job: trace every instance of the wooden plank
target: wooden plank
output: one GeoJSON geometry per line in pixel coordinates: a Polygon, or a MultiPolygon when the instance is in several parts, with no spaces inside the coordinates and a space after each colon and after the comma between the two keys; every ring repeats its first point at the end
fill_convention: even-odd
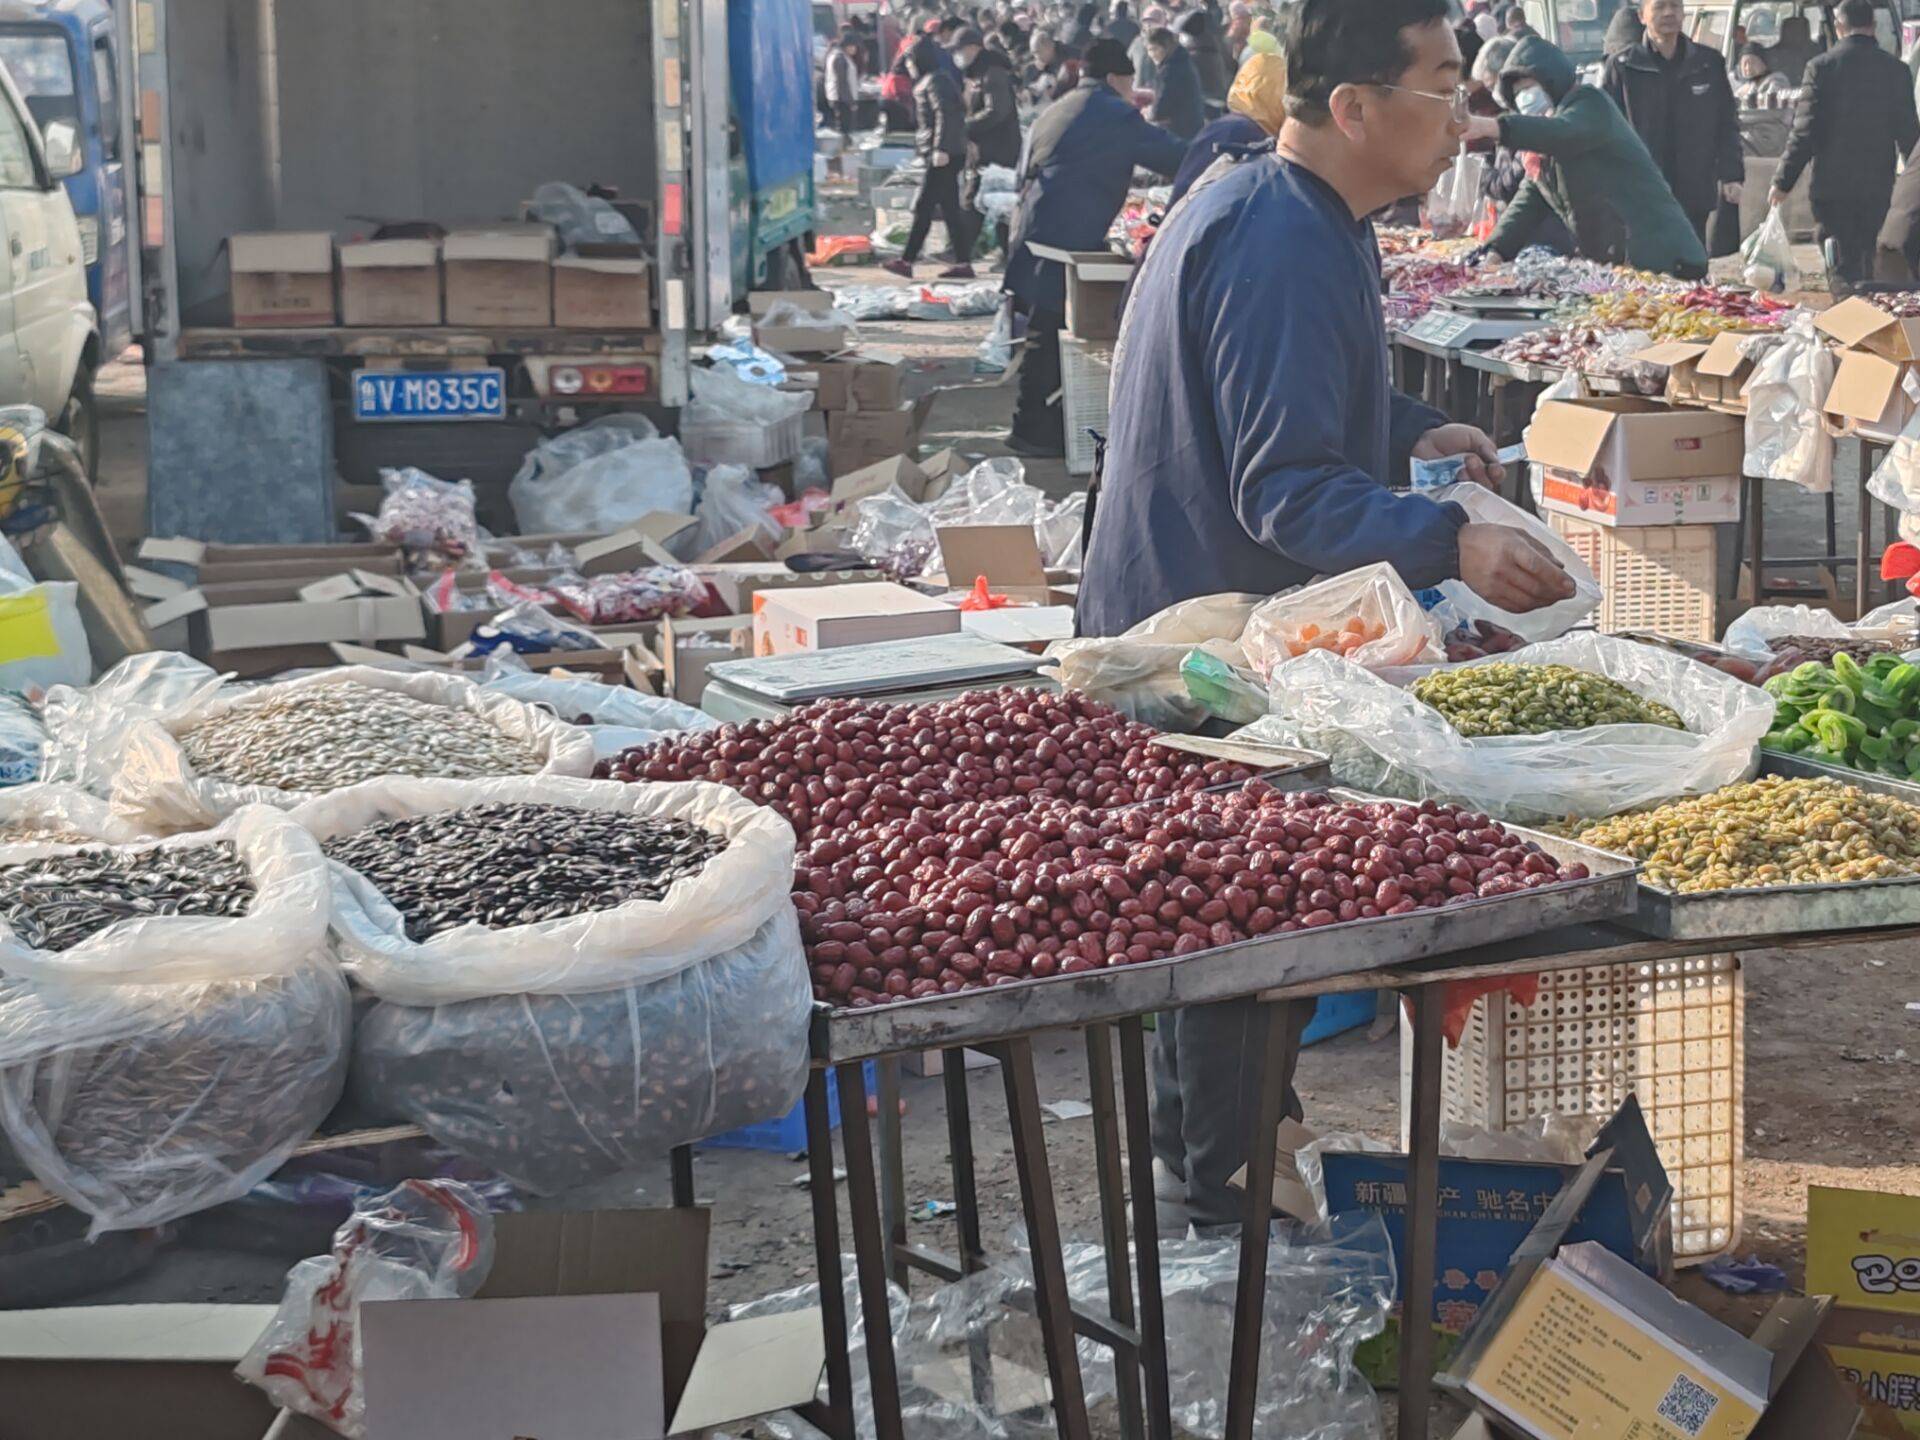
{"type": "Polygon", "coordinates": [[[321,327],[288,329],[199,327],[182,330],[178,347],[181,358],[423,358],[504,354],[593,356],[659,353],[660,335],[650,331],[601,332],[541,327],[479,331],[464,327],[378,328],[321,327]]]}

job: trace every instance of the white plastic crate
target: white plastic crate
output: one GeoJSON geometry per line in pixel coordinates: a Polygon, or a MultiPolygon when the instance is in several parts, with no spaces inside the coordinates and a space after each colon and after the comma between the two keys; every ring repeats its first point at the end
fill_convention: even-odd
{"type": "MultiPolygon", "coordinates": [[[[1476,1000],[1459,1047],[1444,1051],[1442,1119],[1494,1131],[1514,1128],[1546,1114],[1590,1119],[1597,1130],[1630,1094],[1637,1096],[1673,1186],[1674,1253],[1678,1262],[1696,1264],[1730,1251],[1739,1239],[1743,1214],[1739,1184],[1744,1123],[1744,988],[1737,955],[1715,954],[1652,962],[1544,971],[1535,1003],[1521,1007],[1508,992],[1476,1000]]],[[[1402,1013],[1403,1126],[1411,1074],[1411,1032],[1402,1013]]]]}
{"type": "Polygon", "coordinates": [[[1063,334],[1059,339],[1065,431],[1066,469],[1070,475],[1092,475],[1096,448],[1088,429],[1105,432],[1109,416],[1109,387],[1111,375],[1112,349],[1106,342],[1092,342],[1063,334]]]}
{"type": "Polygon", "coordinates": [[[733,465],[756,469],[782,464],[798,456],[804,435],[804,414],[796,414],[770,424],[747,421],[712,421],[701,423],[683,423],[679,437],[685,455],[692,463],[703,465],[733,465]]]}

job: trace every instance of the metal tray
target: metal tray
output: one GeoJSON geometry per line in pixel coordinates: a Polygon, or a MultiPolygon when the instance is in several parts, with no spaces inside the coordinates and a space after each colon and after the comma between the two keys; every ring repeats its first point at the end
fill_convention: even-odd
{"type": "MultiPolygon", "coordinates": [[[[1656,938],[1681,940],[1779,938],[1920,924],[1920,876],[1908,878],[1829,884],[1803,884],[1682,894],[1640,882],[1637,911],[1620,923],[1656,938]]],[[[1763,750],[1759,774],[1840,779],[1864,789],[1920,805],[1920,786],[1763,750]]]]}
{"type": "MultiPolygon", "coordinates": [[[[1585,863],[1590,877],[1513,895],[1478,899],[1401,916],[1363,919],[1250,940],[1189,955],[860,1009],[816,1005],[812,1025],[812,1058],[834,1064],[913,1050],[992,1041],[1056,1027],[1070,1027],[1220,1000],[1249,997],[1280,985],[1308,983],[1430,958],[1583,922],[1630,916],[1635,906],[1637,863],[1568,840],[1516,826],[1506,828],[1564,861],[1585,863]]],[[[1387,799],[1338,788],[1329,793],[1350,800],[1387,799]]]]}

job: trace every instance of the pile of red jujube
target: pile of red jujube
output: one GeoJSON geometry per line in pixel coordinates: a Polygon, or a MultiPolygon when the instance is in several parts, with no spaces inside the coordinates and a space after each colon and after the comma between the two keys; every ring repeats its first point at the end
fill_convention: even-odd
{"type": "Polygon", "coordinates": [[[710,780],[775,809],[793,825],[803,846],[818,834],[918,815],[965,801],[1021,796],[1083,803],[1094,808],[1120,806],[1248,779],[1255,771],[1234,761],[1204,759],[1154,743],[1156,731],[1077,693],[1007,687],[917,706],[839,698],[807,705],[784,718],[682,733],[602,762],[595,774],[625,781],[710,780]]]}
{"type": "Polygon", "coordinates": [[[800,831],[794,893],[817,999],[860,1007],[1194,953],[1264,935],[1407,912],[1584,877],[1484,816],[1429,802],[1339,802],[1320,792],[1280,792],[1258,779],[1231,793],[1198,793],[1201,786],[1245,777],[1245,768],[1199,762],[1145,741],[1147,730],[1080,696],[1003,689],[912,709],[838,700],[804,708],[788,720],[692,733],[624,754],[601,772],[625,780],[713,779],[782,811],[800,831]],[[1101,809],[1164,797],[1166,804],[1101,809]]]}

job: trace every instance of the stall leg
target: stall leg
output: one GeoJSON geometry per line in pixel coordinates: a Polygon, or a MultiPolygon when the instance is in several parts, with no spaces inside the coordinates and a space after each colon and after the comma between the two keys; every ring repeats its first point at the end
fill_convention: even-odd
{"type": "Polygon", "coordinates": [[[1250,1080],[1258,1098],[1248,1148],[1248,1162],[1224,1433],[1224,1440],[1251,1440],[1254,1430],[1272,1214],[1272,1186],[1276,1161],[1277,1127],[1285,1112],[1286,1078],[1291,1070],[1285,1054],[1295,1043],[1290,1002],[1268,1003],[1265,1032],[1253,1064],[1250,1080]]]}
{"type": "Polygon", "coordinates": [[[1030,1242],[1037,1310],[1050,1378],[1057,1433],[1061,1440],[1090,1440],[1091,1433],[1077,1353],[1070,1299],[1066,1286],[1063,1258],[1030,1041],[1019,1037],[994,1046],[1003,1072],[1012,1144],[1030,1242]]]}
{"type": "Polygon", "coordinates": [[[1503,377],[1489,374],[1488,379],[1490,395],[1490,413],[1491,427],[1488,433],[1497,447],[1504,443],[1507,382],[1503,377]]]}
{"type": "Polygon", "coordinates": [[[841,1106],[849,1207],[862,1307],[865,1350],[871,1386],[876,1440],[907,1440],[904,1429],[889,1306],[889,1248],[880,1213],[865,1081],[860,1062],[836,1066],[836,1080],[841,1106]]]}
{"type": "MultiPolygon", "coordinates": [[[[1120,1326],[1132,1328],[1136,1320],[1128,1248],[1128,1222],[1121,1160],[1119,1123],[1115,1092],[1111,1036],[1106,1025],[1088,1025],[1085,1034],[1099,1196],[1111,1318],[1120,1326]]],[[[1138,1345],[1115,1345],[1113,1349],[1121,1440],[1145,1440],[1138,1345]]]]}
{"type": "Polygon", "coordinates": [[[1872,581],[1878,572],[1877,557],[1873,556],[1871,535],[1874,500],[1867,488],[1872,468],[1870,448],[1865,439],[1857,439],[1858,455],[1856,471],[1858,512],[1855,593],[1855,618],[1863,617],[1871,608],[1872,581]]]}
{"type": "Polygon", "coordinates": [[[909,1266],[903,1253],[907,1238],[904,1190],[904,1172],[899,1059],[888,1055],[877,1061],[877,1128],[879,1149],[881,1212],[887,1237],[889,1274],[894,1283],[906,1289],[909,1283],[909,1266]]]}
{"type": "Polygon", "coordinates": [[[823,1319],[828,1396],[825,1404],[816,1401],[801,1410],[802,1417],[835,1440],[855,1440],[855,1430],[848,1328],[835,1189],[833,1141],[828,1109],[827,1074],[822,1068],[810,1071],[804,1101],[808,1140],[809,1182],[816,1266],[823,1319]]]}
{"type": "Polygon", "coordinates": [[[1751,589],[1751,603],[1756,606],[1766,604],[1766,585],[1764,575],[1764,480],[1749,478],[1744,481],[1746,489],[1746,501],[1742,517],[1747,552],[1746,561],[1749,570],[1751,589]]]}
{"type": "Polygon", "coordinates": [[[691,1144],[673,1148],[670,1154],[672,1204],[678,1208],[691,1208],[697,1205],[693,1173],[693,1152],[691,1144]]]}
{"type": "Polygon", "coordinates": [[[1158,1220],[1154,1192],[1148,1085],[1143,1026],[1139,1016],[1123,1019],[1118,1024],[1122,1090],[1137,1269],[1139,1276],[1139,1328],[1146,1393],[1146,1415],[1150,1440],[1171,1440],[1172,1428],[1165,1320],[1158,1246],[1158,1220]]]}
{"type": "Polygon", "coordinates": [[[1406,1224],[1406,1268],[1402,1280],[1401,1359],[1397,1440],[1427,1440],[1435,1338],[1429,1317],[1435,1280],[1437,1240],[1441,1070],[1445,987],[1428,983],[1413,989],[1413,1052],[1406,1224]]]}
{"type": "Polygon", "coordinates": [[[1830,488],[1824,496],[1825,553],[1828,558],[1825,567],[1827,579],[1826,588],[1830,603],[1837,602],[1839,594],[1839,554],[1837,536],[1837,489],[1830,488]]]}
{"type": "MultiPolygon", "coordinates": [[[[977,1195],[964,1049],[943,1051],[941,1073],[945,1095],[958,1250],[961,1272],[970,1275],[986,1267],[977,1195]]],[[[990,1415],[995,1409],[991,1351],[985,1334],[969,1338],[970,1379],[975,1402],[990,1415]]]]}

